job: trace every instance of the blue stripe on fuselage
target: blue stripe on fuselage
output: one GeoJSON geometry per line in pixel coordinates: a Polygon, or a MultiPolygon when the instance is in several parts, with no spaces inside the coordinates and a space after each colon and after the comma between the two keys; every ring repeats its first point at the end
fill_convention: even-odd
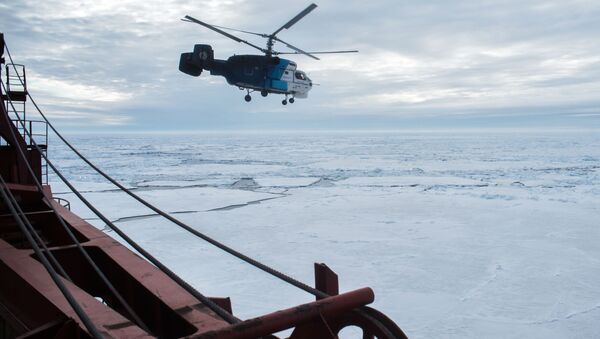
{"type": "Polygon", "coordinates": [[[283,91],[287,91],[288,89],[288,83],[284,81],[272,79],[271,82],[271,87],[274,89],[283,91]]]}
{"type": "Polygon", "coordinates": [[[280,60],[279,64],[274,67],[273,68],[270,75],[271,78],[277,80],[281,80],[282,77],[285,70],[289,64],[289,60],[284,59],[280,59],[280,60]]]}
{"type": "Polygon", "coordinates": [[[273,67],[269,76],[271,80],[271,87],[276,90],[287,91],[288,89],[288,83],[284,81],[280,81],[285,71],[289,64],[289,60],[284,59],[280,59],[279,64],[273,67]]]}

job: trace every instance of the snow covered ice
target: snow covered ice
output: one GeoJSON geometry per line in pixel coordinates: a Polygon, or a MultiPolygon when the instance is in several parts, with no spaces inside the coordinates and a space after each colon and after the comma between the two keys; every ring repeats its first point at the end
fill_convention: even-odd
{"type": "MultiPolygon", "coordinates": [[[[341,292],[370,285],[376,293],[374,306],[392,318],[412,338],[600,338],[600,132],[484,132],[312,133],[148,135],[71,135],[70,141],[107,173],[180,220],[248,255],[311,285],[313,281],[313,262],[324,262],[339,274],[341,292]]],[[[312,296],[287,285],[176,228],[103,181],[55,140],[50,145],[49,156],[85,195],[138,242],[207,296],[231,296],[235,315],[243,319],[314,300],[312,296]]],[[[50,179],[55,196],[70,199],[72,210],[116,238],[52,175],[50,179]]]]}

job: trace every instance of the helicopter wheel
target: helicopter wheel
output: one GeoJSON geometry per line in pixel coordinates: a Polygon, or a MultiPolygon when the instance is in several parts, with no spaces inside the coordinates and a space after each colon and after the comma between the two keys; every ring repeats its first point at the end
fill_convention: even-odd
{"type": "Polygon", "coordinates": [[[267,97],[268,93],[266,90],[262,90],[261,92],[261,96],[263,97],[267,97]]]}
{"type": "Polygon", "coordinates": [[[246,102],[250,102],[252,98],[251,97],[248,93],[244,98],[246,102]]]}
{"type": "Polygon", "coordinates": [[[282,102],[283,105],[287,105],[287,101],[285,98],[282,102]]]}
{"type": "Polygon", "coordinates": [[[296,101],[295,100],[293,97],[289,99],[289,103],[292,104],[296,101]]]}

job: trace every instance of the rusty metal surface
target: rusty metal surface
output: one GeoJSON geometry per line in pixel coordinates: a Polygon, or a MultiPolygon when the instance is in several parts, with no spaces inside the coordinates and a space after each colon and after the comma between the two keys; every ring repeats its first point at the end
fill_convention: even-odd
{"type": "Polygon", "coordinates": [[[326,298],[320,300],[279,311],[255,318],[214,331],[213,331],[193,337],[198,339],[213,338],[228,339],[251,338],[255,338],[259,337],[294,327],[298,325],[313,322],[322,322],[321,318],[325,318],[339,315],[350,311],[355,308],[371,303],[374,299],[374,292],[369,288],[363,288],[357,290],[326,298]]]}
{"type": "MultiPolygon", "coordinates": [[[[12,193],[35,230],[68,273],[73,282],[62,279],[76,299],[104,336],[118,338],[139,338],[151,336],[130,320],[101,284],[74,248],[57,219],[62,218],[81,244],[92,254],[94,261],[110,279],[117,289],[151,326],[152,335],[170,338],[187,336],[226,326],[226,322],[208,310],[192,296],[155,267],[88,223],[55,202],[51,202],[52,206],[47,205],[42,195],[32,183],[33,179],[27,168],[27,164],[32,167],[39,180],[41,160],[39,152],[29,149],[24,139],[8,117],[4,100],[0,98],[0,135],[8,144],[0,148],[0,173],[9,182],[6,186],[12,193]],[[20,158],[17,146],[26,154],[26,159],[20,158]],[[58,216],[51,211],[51,206],[58,212],[58,216]]],[[[17,227],[14,217],[2,200],[0,204],[0,297],[0,326],[13,336],[38,337],[55,333],[81,333],[82,337],[88,337],[80,320],[50,277],[17,227]],[[74,332],[70,330],[74,325],[62,326],[69,319],[79,330],[74,332]]],[[[51,197],[50,186],[45,186],[44,191],[51,197]]]]}
{"type": "MultiPolygon", "coordinates": [[[[338,278],[337,274],[330,269],[326,264],[322,263],[314,263],[315,281],[315,288],[329,295],[339,295],[339,285],[338,278]]],[[[316,298],[319,300],[319,297],[316,298]]]]}
{"type": "MultiPolygon", "coordinates": [[[[151,329],[162,337],[181,337],[229,325],[207,309],[169,278],[153,266],[114,240],[66,209],[56,203],[55,207],[67,223],[79,236],[80,241],[90,253],[94,260],[139,313],[151,325],[151,329]]],[[[59,317],[77,318],[63,296],[53,284],[42,266],[32,255],[32,249],[18,249],[0,238],[0,271],[3,277],[0,290],[0,302],[15,313],[21,313],[20,319],[26,319],[28,329],[34,328],[59,317]]],[[[73,283],[67,283],[90,317],[105,333],[115,337],[143,337],[148,335],[123,315],[121,309],[108,307],[103,302],[112,305],[108,294],[101,287],[96,278],[72,246],[65,244],[49,248],[73,279],[73,283]],[[105,298],[102,302],[94,297],[105,298]]],[[[32,195],[31,189],[19,190],[25,185],[12,185],[14,195],[21,196],[21,192],[32,195]]],[[[51,224],[53,214],[40,220],[51,224]]],[[[0,232],[7,227],[9,223],[1,223],[0,232]]]]}

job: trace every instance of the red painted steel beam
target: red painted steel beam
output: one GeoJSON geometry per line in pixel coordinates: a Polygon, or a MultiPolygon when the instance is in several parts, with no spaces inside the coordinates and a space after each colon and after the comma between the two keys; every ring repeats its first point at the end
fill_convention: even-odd
{"type": "Polygon", "coordinates": [[[244,321],[240,323],[192,337],[199,339],[209,338],[230,339],[253,338],[264,336],[297,326],[298,325],[313,321],[317,321],[322,322],[322,318],[341,316],[343,313],[370,303],[374,301],[374,294],[371,288],[362,288],[360,289],[308,303],[244,321]]]}
{"type": "MultiPolygon", "coordinates": [[[[315,285],[316,289],[327,294],[331,296],[339,294],[339,288],[338,277],[336,273],[332,270],[324,263],[314,263],[315,279],[315,285]]],[[[317,300],[322,299],[317,296],[316,298],[317,300]]]]}
{"type": "MultiPolygon", "coordinates": [[[[145,317],[160,337],[180,337],[218,329],[229,325],[155,267],[79,217],[52,201],[54,206],[65,221],[92,256],[94,260],[109,277],[115,286],[127,299],[137,312],[145,317]]],[[[87,337],[76,315],[50,279],[40,262],[36,260],[29,248],[17,248],[2,236],[2,230],[8,228],[13,221],[2,209],[0,200],[0,317],[8,320],[16,335],[21,335],[58,319],[73,318],[75,327],[81,327],[82,337],[87,337]]],[[[106,297],[105,291],[99,287],[89,269],[82,265],[83,259],[69,242],[63,241],[58,230],[57,217],[53,214],[37,214],[48,210],[48,206],[41,201],[41,195],[34,186],[9,183],[8,187],[30,214],[30,220],[37,223],[38,228],[50,242],[50,249],[75,280],[66,283],[76,299],[81,303],[92,320],[107,338],[151,337],[112,306],[103,304],[93,296],[106,297]]],[[[43,186],[51,197],[50,186],[43,186]]]]}

